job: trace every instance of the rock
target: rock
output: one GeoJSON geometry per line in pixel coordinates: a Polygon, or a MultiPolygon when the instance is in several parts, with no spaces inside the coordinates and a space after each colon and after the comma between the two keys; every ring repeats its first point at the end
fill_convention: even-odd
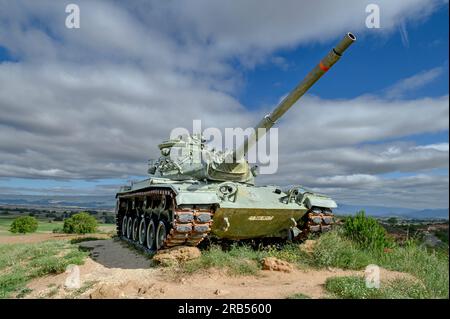
{"type": "Polygon", "coordinates": [[[216,295],[221,296],[229,294],[229,291],[225,290],[216,289],[214,293],[216,295]]]}
{"type": "Polygon", "coordinates": [[[265,270],[269,270],[285,272],[292,272],[294,268],[289,262],[281,260],[277,258],[273,257],[267,257],[263,259],[262,265],[262,269],[265,270]]]}
{"type": "Polygon", "coordinates": [[[123,290],[118,287],[119,286],[107,284],[103,284],[89,295],[90,299],[114,299],[123,298],[124,296],[123,290]]]}
{"type": "Polygon", "coordinates": [[[201,251],[197,247],[181,246],[179,247],[175,247],[159,251],[153,258],[153,260],[164,266],[170,266],[175,265],[180,262],[184,262],[190,260],[198,258],[201,256],[201,251]]]}
{"type": "Polygon", "coordinates": [[[306,241],[299,246],[300,250],[306,253],[311,254],[313,253],[315,244],[316,244],[316,240],[304,240],[306,241]]]}

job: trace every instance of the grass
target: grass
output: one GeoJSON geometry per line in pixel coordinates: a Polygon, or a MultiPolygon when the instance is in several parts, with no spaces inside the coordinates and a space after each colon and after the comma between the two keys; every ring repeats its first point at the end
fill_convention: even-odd
{"type": "Polygon", "coordinates": [[[391,281],[377,289],[378,288],[367,288],[363,277],[355,276],[350,276],[346,277],[336,277],[328,278],[325,285],[326,290],[335,298],[352,299],[414,299],[427,298],[428,296],[424,286],[417,282],[405,279],[396,279],[391,281]]]}
{"type": "Polygon", "coordinates": [[[31,279],[49,274],[55,274],[64,272],[67,266],[71,264],[75,264],[79,265],[83,263],[85,257],[89,254],[78,250],[77,245],[72,245],[67,241],[49,241],[33,244],[16,244],[0,245],[0,298],[8,298],[26,289],[26,285],[31,279]]]}
{"type": "Polygon", "coordinates": [[[304,294],[300,293],[295,293],[297,294],[294,294],[288,297],[287,299],[310,299],[312,298],[304,294]]]}
{"type": "Polygon", "coordinates": [[[183,266],[183,270],[188,273],[193,273],[199,269],[218,268],[226,269],[229,275],[253,275],[257,274],[260,268],[258,262],[261,253],[247,246],[238,246],[234,245],[229,251],[224,251],[218,246],[213,246],[208,250],[202,253],[201,258],[186,262],[183,266]]]}
{"type": "Polygon", "coordinates": [[[397,246],[387,252],[378,250],[361,249],[358,245],[347,239],[343,238],[339,231],[334,231],[322,235],[318,240],[314,251],[307,261],[311,266],[316,266],[323,267],[328,266],[346,269],[354,269],[359,270],[370,264],[375,264],[390,270],[394,270],[411,274],[421,281],[425,287],[422,296],[425,298],[448,298],[449,282],[449,271],[448,252],[431,250],[416,243],[411,241],[403,246],[397,246]]]}
{"type": "Polygon", "coordinates": [[[257,275],[262,267],[262,260],[266,257],[275,257],[292,263],[300,267],[304,264],[304,260],[307,254],[300,250],[296,244],[287,244],[282,249],[268,248],[261,250],[257,250],[247,245],[242,245],[234,244],[228,250],[223,250],[220,246],[216,245],[211,246],[208,250],[203,251],[201,257],[187,262],[182,265],[183,272],[190,273],[203,269],[214,268],[225,269],[228,274],[236,276],[245,275],[257,275]]]}
{"type": "Polygon", "coordinates": [[[75,298],[75,297],[79,296],[84,293],[90,289],[96,284],[99,282],[97,281],[87,281],[78,289],[74,290],[70,296],[71,298],[75,298]]]}
{"type": "MultiPolygon", "coordinates": [[[[448,298],[449,281],[448,256],[448,251],[436,250],[431,250],[411,241],[403,246],[396,246],[387,251],[376,249],[363,249],[356,243],[344,236],[340,230],[334,230],[320,236],[316,241],[315,248],[311,254],[301,251],[297,244],[286,245],[281,249],[275,249],[255,250],[248,246],[242,245],[233,245],[229,250],[225,251],[218,246],[214,246],[203,252],[200,258],[187,262],[181,266],[184,272],[191,273],[202,269],[215,268],[225,269],[229,275],[257,275],[261,267],[261,262],[264,257],[275,257],[289,262],[301,268],[320,268],[331,267],[356,270],[361,270],[371,263],[390,270],[408,273],[412,275],[420,281],[421,285],[413,284],[401,280],[392,282],[390,287],[378,292],[358,290],[358,286],[354,286],[355,296],[360,292],[360,297],[387,298],[396,295],[400,298],[448,298]]],[[[350,285],[351,281],[345,282],[343,284],[350,285]]],[[[340,294],[345,295],[345,291],[340,294]]]]}

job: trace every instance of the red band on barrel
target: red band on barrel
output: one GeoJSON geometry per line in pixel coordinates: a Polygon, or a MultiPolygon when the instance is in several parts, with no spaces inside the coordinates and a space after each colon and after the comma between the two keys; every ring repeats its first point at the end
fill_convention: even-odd
{"type": "Polygon", "coordinates": [[[324,65],[323,64],[321,61],[319,64],[320,69],[321,69],[326,72],[327,71],[329,70],[329,67],[327,67],[324,65]]]}

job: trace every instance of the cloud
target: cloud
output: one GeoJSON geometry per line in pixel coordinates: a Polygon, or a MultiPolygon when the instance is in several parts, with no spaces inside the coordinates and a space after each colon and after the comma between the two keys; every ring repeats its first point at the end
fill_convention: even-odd
{"type": "MultiPolygon", "coordinates": [[[[235,93],[242,87],[242,69],[269,62],[284,68],[286,61],[270,55],[277,50],[333,40],[350,30],[365,34],[365,5],[371,1],[286,1],[281,5],[272,1],[220,2],[202,1],[183,2],[139,1],[128,2],[94,1],[78,1],[81,11],[81,30],[64,28],[64,2],[44,1],[0,1],[0,6],[9,8],[0,12],[0,45],[10,52],[15,62],[0,63],[0,177],[63,180],[127,179],[131,176],[146,175],[146,159],[158,156],[157,144],[167,137],[173,127],[191,127],[193,119],[201,119],[204,127],[249,127],[266,112],[249,110],[237,100],[235,93]]],[[[407,203],[416,192],[402,193],[406,182],[413,182],[441,195],[438,186],[448,189],[442,176],[435,176],[430,172],[436,168],[448,169],[448,145],[419,145],[383,141],[415,134],[442,132],[448,130],[448,96],[410,100],[365,96],[344,100],[330,100],[306,95],[280,123],[280,169],[276,176],[261,176],[261,183],[272,182],[279,184],[300,183],[326,191],[340,199],[371,199],[362,192],[370,190],[378,200],[383,192],[392,192],[401,203],[407,203]],[[384,179],[377,175],[391,172],[421,172],[417,179],[384,179]]],[[[413,21],[427,17],[442,2],[431,0],[378,1],[383,13],[381,33],[396,31],[404,16],[413,21]]],[[[406,79],[390,90],[396,98],[433,80],[439,70],[426,72],[415,79],[406,79]]],[[[94,192],[112,192],[113,187],[98,187],[94,192]]],[[[430,194],[439,206],[446,201],[430,194]]]]}
{"type": "Polygon", "coordinates": [[[403,45],[407,48],[409,48],[409,39],[408,32],[406,28],[406,23],[403,21],[400,25],[399,27],[401,38],[403,45]]]}
{"type": "Polygon", "coordinates": [[[437,67],[432,69],[424,71],[407,78],[403,79],[389,88],[387,89],[386,96],[389,98],[399,98],[403,97],[407,93],[419,89],[431,83],[441,76],[444,72],[444,67],[437,67]]]}

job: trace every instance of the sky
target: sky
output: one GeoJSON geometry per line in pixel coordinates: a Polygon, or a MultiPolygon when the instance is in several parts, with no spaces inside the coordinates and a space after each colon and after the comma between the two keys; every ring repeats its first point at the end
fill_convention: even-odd
{"type": "Polygon", "coordinates": [[[174,127],[192,128],[192,119],[201,119],[204,127],[252,127],[292,89],[349,30],[358,38],[341,59],[277,124],[279,131],[279,167],[276,174],[258,176],[257,184],[302,185],[331,196],[339,203],[417,208],[448,208],[449,119],[448,0],[371,1],[353,0],[323,1],[148,1],[16,1],[0,0],[0,194],[75,195],[114,195],[119,185],[146,177],[147,160],[158,156],[157,144],[166,138],[174,127]],[[66,6],[71,2],[80,7],[80,29],[66,29],[66,6]],[[380,9],[380,28],[366,28],[366,5],[376,3],[380,9]]]}

